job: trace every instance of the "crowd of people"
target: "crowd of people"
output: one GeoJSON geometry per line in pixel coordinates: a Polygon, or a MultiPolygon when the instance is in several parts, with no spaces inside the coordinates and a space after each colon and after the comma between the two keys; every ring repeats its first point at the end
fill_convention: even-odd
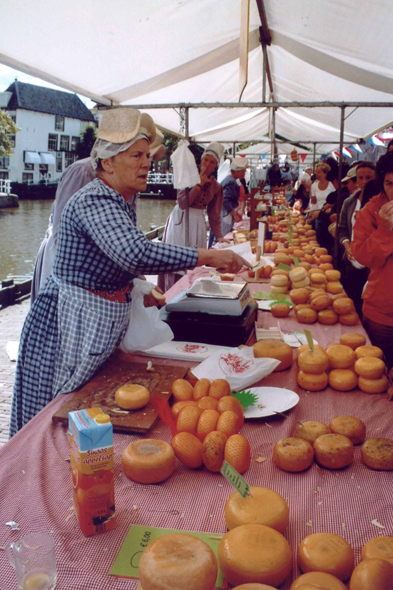
{"type": "MultiPolygon", "coordinates": [[[[128,328],[133,278],[146,274],[158,274],[158,291],[165,292],[189,269],[206,264],[234,274],[250,264],[230,250],[210,247],[216,242],[226,242],[226,236],[246,212],[247,185],[245,179],[248,163],[246,157],[232,156],[228,175],[219,183],[216,176],[224,155],[224,146],[214,141],[203,152],[199,172],[199,182],[188,190],[189,225],[187,242],[185,215],[187,206],[186,191],[178,191],[176,206],[167,221],[162,243],[148,241],[136,223],[136,195],[146,188],[148,173],[154,153],[162,147],[153,119],[135,109],[118,109],[105,111],[90,159],[78,162],[69,167],[59,183],[50,226],[37,258],[32,291],[32,304],[22,331],[17,364],[11,413],[10,437],[14,434],[57,394],[73,391],[87,382],[120,343],[128,328]],[[208,245],[205,211],[210,225],[210,236],[208,245]]],[[[345,289],[354,302],[372,342],[384,351],[386,364],[393,374],[393,178],[393,140],[376,166],[370,162],[357,162],[347,170],[339,193],[337,161],[331,157],[318,164],[314,171],[308,166],[299,174],[299,167],[286,165],[280,168],[278,160],[273,161],[266,174],[265,189],[286,186],[286,198],[294,214],[304,214],[314,226],[319,244],[334,254],[336,237],[342,249],[340,268],[345,289]]],[[[159,305],[158,301],[148,295],[144,305],[159,305]]]]}

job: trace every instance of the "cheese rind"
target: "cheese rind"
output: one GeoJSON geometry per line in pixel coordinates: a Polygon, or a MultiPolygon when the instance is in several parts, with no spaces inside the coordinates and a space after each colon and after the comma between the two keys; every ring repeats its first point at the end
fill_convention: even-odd
{"type": "Polygon", "coordinates": [[[378,470],[393,470],[393,440],[385,438],[374,437],[365,441],[361,448],[361,455],[363,463],[370,468],[378,470]]]}
{"type": "Polygon", "coordinates": [[[314,443],[315,458],[320,465],[329,469],[339,469],[347,466],[352,463],[354,456],[354,448],[352,442],[345,436],[338,434],[327,434],[318,437],[314,443]]]}
{"type": "Polygon", "coordinates": [[[139,409],[145,406],[148,402],[150,398],[149,392],[147,388],[139,384],[125,384],[116,390],[115,395],[115,400],[117,405],[121,408],[127,410],[134,410],[139,409]]]}
{"type": "Polygon", "coordinates": [[[293,357],[291,347],[287,344],[281,341],[275,340],[264,340],[253,345],[253,350],[255,358],[274,358],[281,361],[279,365],[274,370],[274,372],[283,371],[291,366],[293,357]]]}
{"type": "Polygon", "coordinates": [[[322,572],[310,572],[302,575],[295,580],[291,585],[290,590],[301,590],[304,585],[311,585],[312,588],[317,588],[323,590],[326,588],[328,590],[346,590],[346,587],[341,580],[330,574],[322,572]]]}
{"type": "Polygon", "coordinates": [[[358,417],[352,416],[339,416],[332,419],[329,425],[331,432],[335,434],[339,434],[345,436],[351,440],[352,444],[356,445],[364,442],[366,433],[366,427],[364,423],[358,417]]]}
{"type": "Polygon", "coordinates": [[[297,425],[294,434],[294,438],[300,438],[306,441],[312,445],[318,437],[324,434],[329,434],[331,430],[328,426],[318,421],[300,421],[297,425]]]}
{"type": "Polygon", "coordinates": [[[309,468],[313,461],[314,453],[312,446],[306,441],[300,438],[288,437],[280,440],[275,444],[273,451],[273,461],[281,470],[292,472],[299,472],[309,468]]]}
{"type": "Polygon", "coordinates": [[[381,559],[367,559],[360,562],[353,572],[350,581],[350,590],[392,590],[393,586],[393,566],[388,561],[381,559]]]}
{"type": "Polygon", "coordinates": [[[371,539],[363,546],[361,554],[361,558],[362,560],[374,558],[383,559],[390,562],[393,566],[393,537],[389,536],[384,536],[371,539]]]}
{"type": "Polygon", "coordinates": [[[175,456],[172,447],[167,443],[163,441],[154,439],[142,439],[129,444],[123,452],[121,456],[121,463],[123,471],[128,478],[139,483],[149,484],[163,481],[172,475],[175,467],[175,456]]]}
{"type": "Polygon", "coordinates": [[[284,533],[289,523],[289,510],[287,502],[277,492],[266,488],[254,486],[250,488],[250,494],[244,499],[238,492],[234,492],[227,501],[225,507],[225,519],[226,525],[229,530],[244,524],[262,524],[276,530],[281,533],[284,533]]]}
{"type": "Polygon", "coordinates": [[[300,568],[304,573],[311,572],[324,572],[332,575],[343,581],[349,578],[354,568],[354,553],[352,548],[348,542],[340,536],[330,533],[315,533],[304,538],[300,544],[298,550],[298,564],[300,568]]]}
{"type": "Polygon", "coordinates": [[[181,587],[187,590],[214,590],[218,570],[216,557],[210,547],[203,541],[191,535],[185,534],[169,534],[161,537],[150,543],[143,552],[139,564],[139,578],[144,590],[172,590],[179,587],[179,578],[183,582],[181,587]]]}
{"type": "Polygon", "coordinates": [[[270,585],[276,587],[283,583],[291,571],[292,567],[292,551],[286,539],[274,529],[260,524],[246,524],[234,528],[224,535],[219,544],[218,553],[219,564],[224,576],[230,584],[237,585],[248,583],[258,583],[270,585]]]}

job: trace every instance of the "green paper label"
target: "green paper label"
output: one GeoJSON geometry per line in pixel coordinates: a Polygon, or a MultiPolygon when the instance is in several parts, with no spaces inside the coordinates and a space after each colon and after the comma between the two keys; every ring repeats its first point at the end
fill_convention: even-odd
{"type": "Polygon", "coordinates": [[[290,271],[291,269],[291,267],[282,263],[280,263],[277,268],[283,270],[290,271]]]}
{"type": "Polygon", "coordinates": [[[245,499],[249,494],[250,486],[234,468],[225,460],[221,469],[221,473],[227,480],[240,494],[245,499]]]}
{"type": "Polygon", "coordinates": [[[280,300],[280,302],[283,301],[290,301],[290,298],[288,294],[284,294],[268,292],[260,291],[255,291],[252,296],[254,299],[259,300],[272,300],[276,301],[280,300]]]}
{"type": "Polygon", "coordinates": [[[305,335],[307,339],[308,345],[311,351],[314,352],[314,347],[313,338],[311,332],[308,330],[304,330],[305,335]]]}
{"type": "Polygon", "coordinates": [[[294,258],[294,261],[295,267],[299,267],[300,266],[300,262],[298,257],[296,256],[292,257],[294,258]]]}

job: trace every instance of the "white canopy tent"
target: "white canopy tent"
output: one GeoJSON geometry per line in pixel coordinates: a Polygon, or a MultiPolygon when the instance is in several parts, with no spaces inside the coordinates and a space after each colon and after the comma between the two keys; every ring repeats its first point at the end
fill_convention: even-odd
{"type": "MultiPolygon", "coordinates": [[[[240,1],[235,0],[213,3],[209,0],[146,0],[142,2],[115,0],[109,4],[106,0],[42,0],[28,4],[23,0],[1,1],[0,62],[87,96],[103,104],[147,105],[210,102],[238,103],[240,1]]],[[[380,0],[371,7],[360,7],[358,0],[349,0],[339,3],[335,0],[265,0],[265,8],[272,44],[267,48],[275,103],[342,101],[348,102],[393,103],[393,64],[391,58],[391,34],[393,19],[390,0],[380,0]]],[[[269,132],[269,110],[263,105],[262,90],[263,57],[259,37],[260,17],[257,0],[250,0],[249,81],[242,98],[243,103],[260,103],[253,108],[194,108],[189,112],[189,135],[197,140],[243,141],[261,138],[269,132]]],[[[278,108],[275,117],[275,132],[293,141],[339,142],[341,109],[321,105],[314,108],[296,107],[292,104],[286,108],[278,108]]],[[[356,143],[359,138],[368,138],[393,122],[393,108],[361,107],[346,107],[344,141],[356,143]]],[[[160,108],[149,111],[163,128],[179,133],[179,114],[172,108],[160,108]]]]}

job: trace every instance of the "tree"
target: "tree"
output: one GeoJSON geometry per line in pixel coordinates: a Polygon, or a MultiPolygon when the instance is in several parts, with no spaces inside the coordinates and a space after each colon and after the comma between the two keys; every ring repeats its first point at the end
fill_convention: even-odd
{"type": "Polygon", "coordinates": [[[0,109],[0,157],[11,155],[13,151],[13,143],[10,136],[15,135],[19,130],[9,114],[5,112],[0,109]]]}
{"type": "Polygon", "coordinates": [[[164,135],[163,143],[165,147],[165,152],[166,170],[170,170],[170,157],[177,147],[178,146],[179,138],[167,132],[163,131],[163,137],[164,135]]]}
{"type": "Polygon", "coordinates": [[[78,159],[82,159],[86,158],[90,156],[91,151],[96,139],[97,130],[96,125],[86,124],[80,133],[81,139],[77,147],[76,152],[78,159]]]}

